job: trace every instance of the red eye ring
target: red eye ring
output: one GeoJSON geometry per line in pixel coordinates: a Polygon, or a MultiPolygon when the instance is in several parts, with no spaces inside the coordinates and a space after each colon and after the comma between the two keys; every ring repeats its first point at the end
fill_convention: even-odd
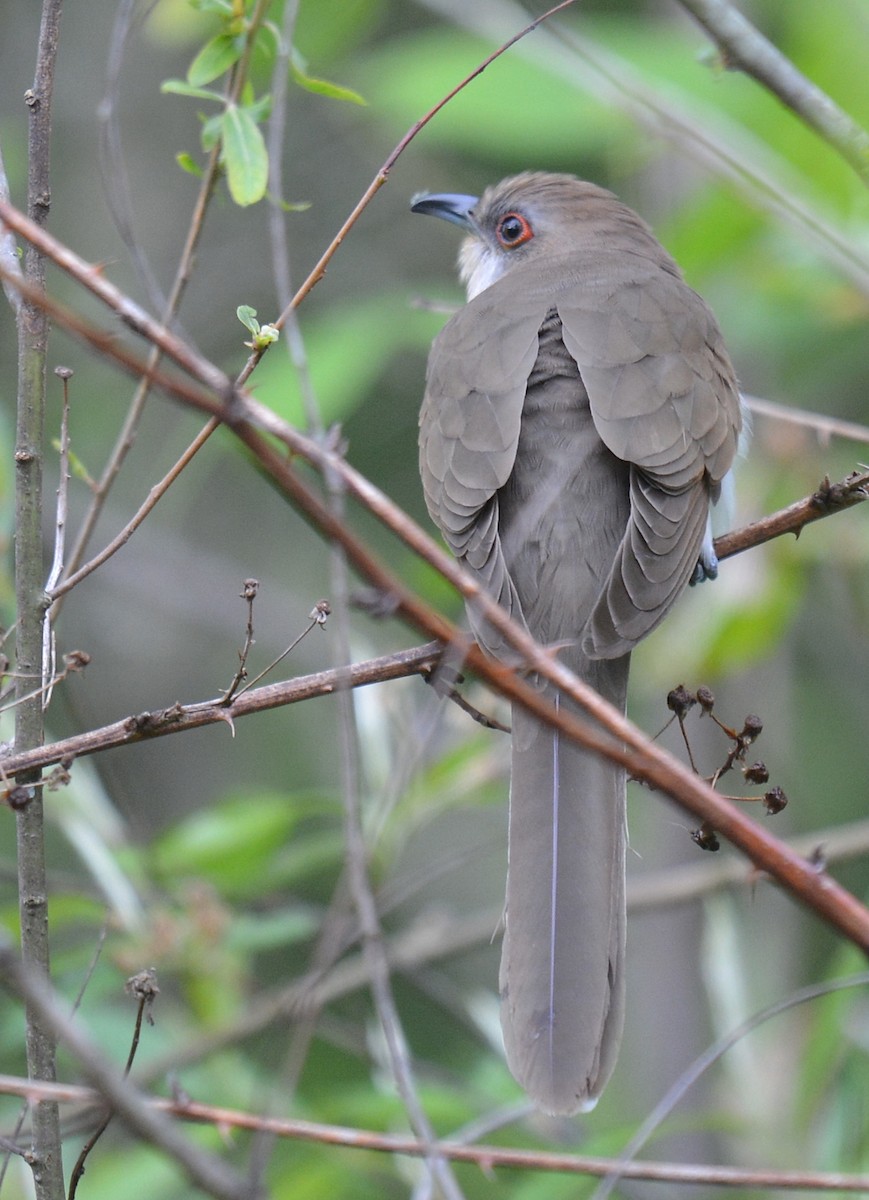
{"type": "Polygon", "coordinates": [[[529,241],[534,236],[534,232],[529,222],[520,212],[510,211],[502,216],[499,220],[496,227],[496,236],[501,246],[507,249],[513,249],[529,241]]]}

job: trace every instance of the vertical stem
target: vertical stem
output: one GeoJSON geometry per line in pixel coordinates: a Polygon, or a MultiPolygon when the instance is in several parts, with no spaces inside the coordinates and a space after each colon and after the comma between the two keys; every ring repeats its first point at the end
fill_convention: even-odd
{"type": "MultiPolygon", "coordinates": [[[[16,751],[40,746],[44,739],[43,700],[39,688],[43,669],[42,654],[46,600],[43,583],[42,480],[48,320],[38,308],[23,299],[18,312],[18,381],[15,468],[16,514],[15,557],[17,620],[16,647],[17,670],[16,751]]],[[[22,961],[30,971],[49,977],[49,950],[42,797],[38,771],[21,774],[17,782],[31,792],[31,799],[17,814],[17,837],[22,961]]],[[[28,215],[44,225],[50,206],[50,155],[51,104],[62,0],[44,0],[34,85],[26,97],[29,113],[28,215]]],[[[58,1106],[42,1101],[33,1107],[32,1169],[37,1200],[63,1200],[64,1190],[58,1106]]],[[[28,1003],[25,1044],[30,1077],[50,1081],[56,1078],[54,1035],[28,1003]]],[[[25,253],[23,273],[27,281],[44,288],[44,262],[40,254],[29,246],[25,253]]]]}

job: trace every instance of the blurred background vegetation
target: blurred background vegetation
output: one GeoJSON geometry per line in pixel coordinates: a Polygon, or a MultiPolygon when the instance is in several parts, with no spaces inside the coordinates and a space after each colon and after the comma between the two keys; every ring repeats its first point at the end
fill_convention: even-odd
{"type": "MultiPolygon", "coordinates": [[[[416,469],[416,422],[428,345],[459,296],[455,230],[408,213],[417,190],[474,191],[526,167],[574,172],[611,188],[643,214],[717,313],[746,392],[798,408],[861,423],[869,394],[869,195],[849,166],[752,80],[724,69],[705,36],[673,0],[587,0],[495,62],[413,141],[300,312],[300,323],[322,422],[341,422],[349,460],[427,526],[416,469]]],[[[106,941],[77,1016],[122,1063],[133,1023],[123,979],[144,966],[156,967],[162,993],[137,1068],[209,1102],[384,1129],[405,1128],[368,991],[360,985],[329,1003],[303,1057],[296,1023],[284,1017],[245,1037],[232,1032],[259,999],[311,970],[327,910],[346,914],[350,955],[354,929],[342,879],[340,736],[336,704],[325,698],[238,724],[114,751],[75,766],[70,786],[48,797],[54,964],[60,990],[75,997],[105,926],[106,941]],[[225,1032],[217,1051],[195,1054],[201,1034],[225,1032]]],[[[393,978],[426,1110],[442,1135],[522,1100],[502,1061],[497,1032],[497,945],[490,943],[503,895],[507,745],[411,680],[356,692],[362,788],[374,880],[388,935],[441,926],[459,947],[393,978]]],[[[244,635],[243,579],[259,579],[252,672],[269,662],[306,626],[311,607],[331,590],[329,549],[257,474],[229,436],[215,437],[127,546],[68,597],[58,629],[60,650],[86,649],[92,665],[58,690],[47,715],[53,739],[144,710],[213,696],[230,681],[244,635]]],[[[707,683],[730,724],[756,711],[766,726],[757,750],[791,800],[772,828],[784,837],[861,819],[869,770],[866,711],[869,527],[860,509],[726,563],[716,584],[691,594],[634,658],[631,716],[652,733],[665,724],[670,687],[707,683]]],[[[120,145],[107,145],[106,96],[120,5],[96,0],[65,11],[56,85],[51,230],[152,311],[160,309],[114,219],[127,191],[133,238],[160,288],[169,288],[198,184],[175,155],[204,162],[199,133],[214,104],[165,91],[217,28],[217,16],[179,0],[140,5],[119,69],[116,102],[120,145]]],[[[530,1115],[487,1137],[511,1143],[615,1152],[684,1067],[720,1033],[799,986],[854,969],[858,957],[767,883],[634,913],[629,925],[629,1021],[618,1071],[595,1113],[562,1123],[530,1115]]],[[[401,135],[485,56],[546,6],[498,0],[301,0],[293,34],[301,70],[356,92],[365,104],[291,84],[282,154],[293,283],[301,282],[401,135]]],[[[737,1048],[691,1092],[652,1149],[663,1158],[851,1170],[869,1166],[866,1111],[869,1010],[858,992],[777,1018],[737,1048]]],[[[180,326],[200,350],[232,375],[247,358],[236,306],[250,304],[266,322],[279,313],[266,201],[240,209],[220,183],[209,212],[180,326]]],[[[859,0],[745,1],[740,7],[807,74],[865,126],[869,123],[869,16],[859,0]]],[[[789,421],[757,415],[730,525],[756,518],[855,468],[866,448],[789,421]]],[[[266,1178],[273,1197],[425,1196],[422,1167],[405,1161],[294,1143],[273,1146],[266,1178]]],[[[52,335],[50,364],[72,366],[72,447],[83,470],[97,476],[122,422],[132,385],[60,332],[52,335]]],[[[7,4],[0,39],[0,138],[14,202],[23,203],[26,175],[25,90],[32,84],[39,6],[7,4]]],[[[123,524],[198,429],[198,418],[155,397],[96,534],[95,549],[123,524]]],[[[638,788],[630,798],[631,877],[717,863],[694,847],[683,815],[638,788]]],[[[189,1195],[164,1159],[114,1130],[92,1155],[80,1196],[189,1195]]],[[[9,309],[0,326],[0,463],[3,620],[10,625],[15,336],[9,309]]],[[[572,1178],[456,1170],[466,1196],[587,1196],[593,1188],[572,1178]]],[[[256,397],[304,425],[300,386],[281,340],[252,378],[256,397]]],[[[454,597],[366,516],[352,512],[352,521],[409,581],[459,617],[454,597]]],[[[413,644],[413,631],[352,611],[353,658],[413,644]]],[[[288,662],[294,674],[330,666],[336,653],[330,625],[309,634],[288,662]]],[[[23,1072],[22,1014],[0,1000],[2,1070],[23,1072]]],[[[0,916],[17,930],[12,816],[0,848],[0,916]]],[[[694,751],[710,772],[727,751],[706,724],[693,726],[694,751]]],[[[865,899],[869,877],[863,856],[834,866],[835,875],[865,899]]],[[[53,270],[49,288],[88,315],[103,315],[53,270]]],[[[252,64],[256,95],[270,91],[274,59],[265,50],[252,64]]],[[[3,1186],[10,1200],[29,1195],[26,1169],[14,1165],[3,1186]]],[[[88,503],[87,482],[73,479],[72,528],[88,503]]],[[[57,451],[47,449],[47,511],[57,483],[57,451]]],[[[634,1183],[623,1195],[661,1198],[673,1189],[634,1183]]],[[[51,437],[57,437],[61,390],[51,377],[51,437]]],[[[497,712],[494,698],[471,688],[479,707],[497,712]]],[[[15,1102],[2,1101],[3,1128],[12,1126],[15,1102]]]]}

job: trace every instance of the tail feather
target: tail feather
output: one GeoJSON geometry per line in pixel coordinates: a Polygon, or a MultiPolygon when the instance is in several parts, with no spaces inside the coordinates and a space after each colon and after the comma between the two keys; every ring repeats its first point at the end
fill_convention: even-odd
{"type": "MultiPolygon", "coordinates": [[[[501,964],[502,1026],[510,1070],[544,1111],[562,1115],[593,1106],[614,1067],[623,1024],[625,919],[624,870],[626,837],[624,772],[621,768],[580,747],[519,708],[514,709],[506,922],[501,964]]],[[[628,659],[584,664],[595,687],[624,709],[628,659]]]]}

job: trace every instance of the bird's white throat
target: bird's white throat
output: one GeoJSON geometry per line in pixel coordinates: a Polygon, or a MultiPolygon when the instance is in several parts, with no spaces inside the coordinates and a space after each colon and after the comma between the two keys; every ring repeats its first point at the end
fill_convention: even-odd
{"type": "Polygon", "coordinates": [[[458,261],[460,279],[465,286],[468,302],[496,282],[505,272],[506,264],[504,257],[476,236],[470,236],[463,241],[460,249],[458,261]]]}

